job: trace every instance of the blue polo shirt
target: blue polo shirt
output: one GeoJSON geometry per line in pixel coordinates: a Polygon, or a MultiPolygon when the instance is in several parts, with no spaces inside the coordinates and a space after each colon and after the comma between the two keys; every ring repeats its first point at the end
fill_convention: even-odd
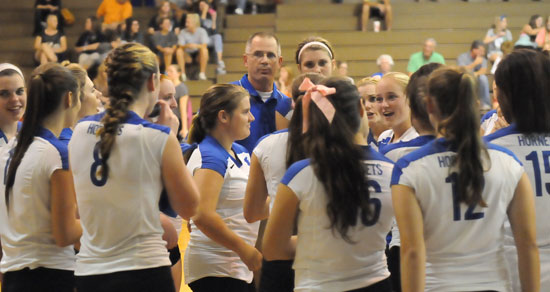
{"type": "Polygon", "coordinates": [[[264,102],[257,91],[253,87],[248,78],[248,74],[245,74],[240,80],[232,82],[229,84],[239,85],[246,89],[250,93],[251,112],[255,119],[251,124],[250,135],[245,139],[236,142],[248,149],[248,153],[252,153],[253,149],[260,138],[275,131],[276,131],[275,120],[275,111],[279,112],[284,118],[292,108],[292,100],[279,91],[274,82],[272,96],[264,102]]]}

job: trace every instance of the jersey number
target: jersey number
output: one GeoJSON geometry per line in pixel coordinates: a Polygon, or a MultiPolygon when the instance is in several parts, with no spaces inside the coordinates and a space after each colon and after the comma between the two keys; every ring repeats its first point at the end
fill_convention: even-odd
{"type": "MultiPolygon", "coordinates": [[[[534,172],[536,192],[536,196],[542,196],[542,189],[541,174],[538,155],[536,151],[532,151],[532,152],[528,154],[525,158],[532,162],[534,172]]],[[[542,158],[544,163],[544,167],[545,173],[550,173],[550,163],[548,158],[550,157],[550,151],[542,151],[542,158]]],[[[546,194],[550,194],[550,183],[545,183],[546,194]]]]}
{"type": "MultiPolygon", "coordinates": [[[[365,226],[372,226],[378,222],[380,216],[381,208],[381,203],[380,199],[371,197],[369,200],[369,205],[373,207],[373,209],[371,209],[373,212],[370,218],[368,218],[364,215],[362,215],[362,221],[365,226]]],[[[369,187],[373,188],[376,193],[381,193],[381,188],[377,181],[372,180],[368,180],[368,183],[369,187]]]]}
{"type": "Polygon", "coordinates": [[[94,162],[91,166],[90,172],[90,176],[92,183],[96,186],[100,187],[105,185],[107,181],[107,176],[105,176],[103,172],[98,174],[98,170],[101,166],[101,160],[99,152],[99,142],[95,145],[93,153],[94,162]]]}
{"type": "MultiPolygon", "coordinates": [[[[458,176],[456,172],[449,175],[445,180],[446,183],[452,183],[453,209],[453,221],[461,221],[461,208],[458,195],[457,188],[456,184],[458,176]]],[[[476,205],[472,205],[467,208],[464,217],[465,220],[475,220],[480,219],[484,217],[484,212],[474,212],[476,205]]]]}

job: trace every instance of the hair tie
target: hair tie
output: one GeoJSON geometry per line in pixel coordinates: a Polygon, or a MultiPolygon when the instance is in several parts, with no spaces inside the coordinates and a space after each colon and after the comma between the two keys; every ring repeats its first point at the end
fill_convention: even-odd
{"type": "Polygon", "coordinates": [[[329,55],[331,60],[333,59],[333,55],[332,52],[328,46],[324,43],[317,41],[313,41],[304,45],[300,50],[298,54],[298,61],[300,61],[301,55],[305,49],[314,45],[317,45],[323,47],[327,51],[329,55]]]}
{"type": "Polygon", "coordinates": [[[306,92],[302,99],[303,113],[303,126],[302,133],[307,132],[309,125],[309,105],[312,99],[317,106],[321,111],[329,123],[330,125],[334,119],[335,113],[335,109],[331,102],[325,97],[336,93],[336,89],[331,87],[327,87],[323,85],[316,85],[312,83],[310,79],[306,77],[303,81],[299,87],[299,90],[305,90],[306,92]]]}

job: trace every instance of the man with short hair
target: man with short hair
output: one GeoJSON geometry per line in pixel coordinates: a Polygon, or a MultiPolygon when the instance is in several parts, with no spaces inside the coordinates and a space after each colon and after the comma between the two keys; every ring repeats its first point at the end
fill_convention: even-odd
{"type": "Polygon", "coordinates": [[[415,72],[422,66],[429,63],[435,63],[446,64],[443,56],[435,51],[436,43],[435,39],[429,38],[424,41],[423,48],[421,52],[417,52],[411,55],[408,64],[407,69],[409,76],[415,72]]]}
{"type": "Polygon", "coordinates": [[[251,112],[256,119],[251,123],[250,136],[244,140],[236,141],[245,147],[251,153],[257,142],[261,137],[288,126],[288,121],[285,117],[291,111],[291,100],[278,90],[274,82],[277,73],[283,61],[280,45],[277,38],[274,34],[266,32],[260,32],[252,35],[247,41],[243,58],[244,64],[248,72],[240,80],[230,83],[244,87],[250,93],[251,112]]]}
{"type": "Polygon", "coordinates": [[[457,66],[462,66],[466,69],[471,72],[476,76],[478,83],[478,92],[482,108],[490,108],[492,104],[490,97],[489,88],[489,82],[487,76],[485,75],[487,72],[487,60],[485,57],[485,47],[482,41],[476,39],[471,45],[470,51],[462,54],[458,56],[457,61],[457,66]]]}

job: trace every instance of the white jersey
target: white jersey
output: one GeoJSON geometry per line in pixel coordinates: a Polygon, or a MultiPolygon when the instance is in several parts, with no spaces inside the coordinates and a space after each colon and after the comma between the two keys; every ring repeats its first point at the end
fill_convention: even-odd
{"type": "Polygon", "coordinates": [[[259,141],[257,146],[254,148],[253,153],[257,157],[263,172],[267,187],[268,194],[271,198],[270,203],[270,211],[273,205],[277,188],[287,169],[286,164],[287,147],[288,137],[288,129],[284,129],[265,136],[259,141]]]}
{"type": "Polygon", "coordinates": [[[394,132],[391,128],[381,133],[378,138],[378,151],[382,151],[384,147],[393,143],[398,143],[396,142],[404,141],[403,142],[411,140],[419,136],[417,132],[413,127],[408,128],[399,139],[392,141],[394,137],[394,132]]]}
{"type": "MultiPolygon", "coordinates": [[[[75,267],[75,255],[73,246],[57,247],[52,233],[50,177],[58,169],[69,170],[67,146],[61,142],[49,130],[42,128],[27,150],[17,170],[14,184],[10,196],[8,214],[4,195],[5,189],[5,181],[0,186],[0,230],[3,255],[0,265],[1,273],[20,270],[26,268],[34,269],[40,267],[72,271],[75,267]]],[[[0,175],[5,179],[9,163],[14,149],[2,149],[0,159],[0,175]]]]}
{"type": "Polygon", "coordinates": [[[108,177],[103,176],[97,171],[101,170],[99,152],[96,146],[99,140],[96,132],[104,125],[100,122],[105,113],[86,117],[77,124],[69,144],[70,162],[74,177],[76,194],[83,232],[80,251],[78,255],[75,275],[80,276],[104,274],[122,271],[145,269],[171,265],[166,248],[166,242],[162,240],[163,230],[160,223],[159,198],[163,187],[161,172],[162,155],[170,132],[169,128],[145,121],[135,113],[130,111],[126,120],[120,127],[108,161],[109,169],[108,177]]]}
{"type": "MultiPolygon", "coordinates": [[[[8,139],[4,132],[0,128],[0,148],[2,148],[5,146],[6,146],[13,149],[14,145],[7,145],[10,144],[15,140],[15,137],[9,140],[8,139]]],[[[17,131],[18,133],[20,129],[22,125],[22,123],[20,122],[18,122],[17,127],[17,131]]]]}
{"type": "MultiPolygon", "coordinates": [[[[483,137],[487,141],[505,147],[512,151],[520,160],[524,165],[525,171],[529,178],[535,195],[536,231],[541,267],[541,291],[550,291],[550,192],[550,133],[531,135],[523,135],[517,129],[515,123],[510,126],[499,130],[490,135],[483,137]]],[[[520,287],[517,263],[517,253],[510,224],[505,224],[506,237],[505,244],[507,251],[506,255],[511,267],[510,270],[514,287],[514,291],[520,291],[520,287]]]]}
{"type": "Polygon", "coordinates": [[[483,136],[488,135],[493,132],[494,127],[496,122],[498,119],[498,115],[496,110],[491,110],[486,113],[482,117],[480,122],[480,126],[483,131],[483,136]]]}
{"type": "MultiPolygon", "coordinates": [[[[380,153],[395,162],[407,154],[421,147],[436,138],[435,136],[429,135],[422,135],[408,141],[402,141],[394,143],[387,145],[381,149],[380,153]]],[[[392,234],[391,241],[389,245],[390,249],[394,246],[400,246],[400,235],[398,227],[394,217],[391,230],[392,234]]]]}
{"type": "Polygon", "coordinates": [[[504,223],[507,218],[507,209],[520,179],[524,171],[520,161],[509,151],[499,146],[488,144],[488,151],[490,162],[486,161],[483,165],[491,167],[484,174],[485,181],[482,197],[489,207],[470,206],[454,201],[456,174],[450,172],[450,165],[456,153],[449,150],[448,143],[442,138],[434,141],[398,160],[392,173],[392,185],[398,184],[413,188],[423,214],[424,234],[426,249],[426,291],[481,291],[485,290],[508,291],[509,283],[503,249],[504,223]]]}
{"type": "MultiPolygon", "coordinates": [[[[198,169],[208,169],[217,172],[225,179],[217,201],[216,211],[227,227],[240,237],[248,244],[254,246],[258,235],[259,222],[247,223],[244,217],[243,208],[245,193],[250,167],[250,157],[247,149],[235,142],[231,147],[236,156],[234,159],[212,136],[206,136],[197,149],[193,152],[187,165],[188,169],[194,174],[198,169]]],[[[217,243],[205,235],[191,220],[191,227],[190,239],[184,259],[185,284],[207,277],[229,277],[252,283],[253,274],[242,261],[236,253],[217,243]]]]}
{"type": "Polygon", "coordinates": [[[294,163],[288,170],[280,183],[287,185],[295,194],[299,200],[298,239],[293,267],[295,271],[295,291],[339,291],[352,290],[369,286],[389,277],[385,253],[386,241],[386,236],[390,229],[393,215],[390,186],[390,177],[393,163],[372,149],[365,147],[366,158],[365,162],[369,182],[370,200],[375,208],[375,219],[366,226],[362,224],[360,218],[357,226],[349,228],[348,235],[356,244],[351,244],[342,239],[338,233],[330,228],[330,220],[326,212],[327,196],[323,185],[316,177],[308,159],[294,163]]]}

